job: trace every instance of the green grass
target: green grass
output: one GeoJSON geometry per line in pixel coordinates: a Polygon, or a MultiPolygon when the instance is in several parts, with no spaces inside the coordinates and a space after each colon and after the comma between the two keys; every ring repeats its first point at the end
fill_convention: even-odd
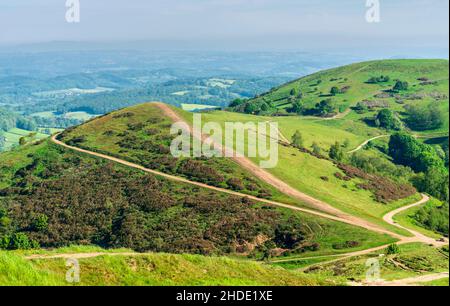
{"type": "MultiPolygon", "coordinates": [[[[335,173],[342,173],[331,161],[319,159],[308,154],[303,153],[294,148],[280,145],[278,163],[275,168],[267,170],[291,186],[302,192],[328,203],[337,208],[380,225],[394,232],[408,236],[408,232],[387,224],[382,220],[383,216],[390,211],[405,205],[410,204],[420,199],[418,194],[410,198],[401,200],[388,204],[382,204],[375,201],[370,191],[361,190],[355,186],[361,181],[343,182],[335,177],[335,173]],[[322,176],[328,177],[330,181],[323,181],[322,176]]],[[[298,128],[302,131],[307,145],[313,141],[329,145],[340,139],[342,143],[348,138],[350,142],[349,150],[357,146],[367,138],[337,129],[330,133],[330,128],[323,129],[321,124],[308,119],[296,118],[271,118],[270,120],[274,122],[278,121],[282,132],[288,139],[291,132],[298,128]]],[[[224,126],[226,122],[265,122],[270,118],[235,113],[220,112],[202,113],[202,121],[207,122],[217,122],[224,126]]],[[[192,123],[192,115],[179,109],[173,108],[188,121],[192,123]]],[[[260,163],[260,158],[251,158],[256,163],[260,163]]]]}
{"type": "Polygon", "coordinates": [[[47,137],[49,136],[38,132],[33,138],[29,137],[30,133],[34,133],[36,132],[15,128],[13,128],[2,134],[6,139],[5,145],[3,148],[5,151],[13,148],[19,145],[19,141],[21,137],[25,137],[27,141],[33,141],[42,139],[47,137]]]}
{"type": "Polygon", "coordinates": [[[45,286],[63,285],[100,286],[104,285],[115,286],[225,286],[262,286],[266,285],[279,286],[306,286],[329,285],[337,283],[315,276],[308,276],[298,272],[294,272],[279,268],[267,266],[263,264],[246,260],[239,260],[223,257],[206,257],[194,255],[147,254],[136,256],[103,256],[79,260],[80,270],[80,283],[70,284],[65,279],[67,271],[66,260],[60,259],[45,259],[27,260],[10,252],[0,252],[0,286],[16,285],[45,286]]]}
{"type": "Polygon", "coordinates": [[[433,281],[425,283],[420,284],[424,286],[441,287],[448,287],[450,286],[449,282],[449,278],[444,278],[442,279],[433,281]]]}
{"type": "MultiPolygon", "coordinates": [[[[309,251],[299,254],[290,254],[293,256],[319,256],[356,251],[370,248],[394,242],[392,238],[386,235],[380,235],[361,228],[303,213],[283,208],[274,208],[278,213],[282,213],[284,222],[288,225],[290,216],[300,218],[306,229],[307,236],[305,238],[308,243],[315,243],[319,245],[318,251],[309,251]],[[343,244],[348,241],[356,241],[360,243],[356,248],[335,249],[335,244],[343,244]]],[[[18,170],[29,165],[33,161],[32,156],[37,157],[41,157],[57,165],[60,160],[65,158],[69,158],[64,149],[62,149],[48,140],[41,143],[24,147],[8,152],[2,154],[0,164],[0,189],[11,186],[14,175],[18,170]]],[[[62,251],[72,253],[97,252],[101,250],[92,246],[90,247],[68,247],[62,251]]],[[[175,194],[184,189],[183,184],[176,184],[177,187],[171,191],[175,194]]],[[[75,153],[75,155],[88,161],[95,158],[89,157],[81,153],[75,153]]],[[[54,254],[53,250],[41,250],[40,253],[45,254],[54,254]]],[[[262,257],[262,254],[257,253],[256,258],[262,257]]],[[[118,168],[126,168],[125,166],[117,165],[118,168]]],[[[42,171],[40,168],[35,171],[42,171]]]]}
{"type": "MultiPolygon", "coordinates": [[[[386,213],[403,205],[413,203],[419,196],[395,202],[388,205],[380,204],[373,199],[371,192],[356,188],[357,180],[350,182],[344,182],[334,177],[335,173],[341,172],[333,163],[302,153],[295,149],[279,146],[279,163],[274,169],[267,169],[273,174],[293,187],[307,194],[330,204],[349,213],[368,220],[400,234],[409,235],[408,232],[389,225],[382,221],[382,216],[386,213]],[[327,176],[330,180],[326,183],[321,176],[327,176]]],[[[93,120],[71,131],[65,137],[66,141],[77,136],[86,135],[86,140],[82,145],[96,151],[104,152],[127,159],[131,159],[136,152],[129,150],[124,150],[117,144],[121,138],[117,136],[128,128],[128,123],[146,122],[151,118],[165,118],[158,125],[164,134],[168,134],[171,123],[168,118],[162,116],[161,110],[155,107],[151,103],[134,106],[93,120]],[[133,117],[117,118],[117,114],[135,112],[133,117]],[[106,135],[104,131],[114,131],[115,135],[106,135]]],[[[229,121],[239,121],[246,122],[254,120],[263,121],[267,119],[252,116],[232,113],[214,112],[201,115],[205,123],[213,121],[223,125],[229,121]]],[[[234,177],[253,177],[231,160],[219,158],[213,167],[233,169],[234,177]]],[[[274,200],[296,205],[307,206],[306,204],[286,196],[264,182],[258,183],[271,192],[274,200]]],[[[192,114],[177,108],[173,109],[187,120],[192,122],[192,114]]],[[[316,139],[328,139],[330,134],[323,130],[321,136],[316,136],[316,139]]],[[[354,136],[353,141],[354,145],[361,143],[363,138],[354,136]]],[[[344,133],[350,139],[350,133],[344,133]]],[[[326,140],[330,144],[334,140],[326,140]]],[[[255,158],[254,161],[258,163],[259,159],[255,158]]],[[[137,134],[141,138],[146,136],[137,134]]],[[[315,130],[311,126],[311,131],[315,130]]],[[[211,164],[211,160],[206,162],[211,164]]]]}
{"type": "MultiPolygon", "coordinates": [[[[326,98],[332,98],[341,112],[366,99],[375,100],[374,95],[392,88],[396,79],[409,82],[410,87],[407,93],[425,93],[438,92],[447,94],[447,99],[442,100],[440,104],[443,112],[448,113],[448,60],[384,60],[359,63],[323,71],[307,76],[279,87],[265,94],[259,96],[251,101],[257,103],[270,102],[280,109],[284,109],[290,106],[288,99],[292,89],[299,89],[303,94],[302,102],[306,108],[312,108],[317,103],[326,98]],[[391,78],[388,83],[372,84],[365,83],[369,78],[382,76],[387,75],[391,78]],[[346,93],[331,97],[327,96],[333,86],[340,88],[351,86],[346,93]],[[421,85],[417,78],[425,77],[437,83],[433,85],[421,85]]],[[[404,106],[399,104],[392,98],[382,99],[389,103],[391,108],[402,111],[404,106]]],[[[427,95],[419,103],[430,103],[434,100],[427,95]]],[[[448,130],[448,117],[446,123],[442,130],[448,130]]],[[[406,104],[418,103],[416,101],[406,100],[406,104]]],[[[360,120],[365,116],[359,116],[360,120]]]]}

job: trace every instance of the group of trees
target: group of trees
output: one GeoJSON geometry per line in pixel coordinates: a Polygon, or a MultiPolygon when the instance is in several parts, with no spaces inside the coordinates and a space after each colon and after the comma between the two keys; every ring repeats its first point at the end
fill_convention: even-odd
{"type": "Polygon", "coordinates": [[[332,99],[325,99],[316,104],[315,108],[314,110],[317,115],[324,117],[326,117],[336,113],[337,111],[336,105],[332,99]]]}
{"type": "Polygon", "coordinates": [[[393,130],[397,131],[401,129],[402,127],[402,123],[395,113],[395,112],[389,109],[382,109],[377,115],[375,121],[375,126],[383,128],[389,130],[393,130]]]}
{"type": "Polygon", "coordinates": [[[27,118],[0,108],[0,131],[7,131],[13,128],[18,128],[31,131],[35,131],[37,128],[37,126],[35,122],[32,118],[27,118]]]}
{"type": "Polygon", "coordinates": [[[406,107],[407,117],[406,122],[409,127],[414,130],[420,131],[437,129],[443,126],[444,122],[444,116],[439,108],[439,105],[435,103],[424,106],[420,105],[410,105],[406,107]]]}
{"type": "Polygon", "coordinates": [[[418,172],[425,172],[435,167],[444,168],[444,161],[439,156],[433,147],[420,142],[414,137],[405,133],[397,133],[391,136],[389,144],[389,154],[393,159],[395,163],[407,166],[418,172]]]}
{"type": "Polygon", "coordinates": [[[397,133],[392,135],[389,144],[389,154],[393,159],[395,163],[409,167],[419,174],[414,181],[416,187],[420,190],[428,193],[444,201],[448,201],[449,197],[449,191],[448,187],[449,181],[449,173],[444,161],[439,155],[433,146],[422,143],[412,136],[405,133],[397,133]]]}
{"type": "Polygon", "coordinates": [[[418,223],[427,228],[431,230],[439,233],[448,237],[449,235],[449,203],[447,202],[440,206],[432,205],[428,205],[420,209],[413,217],[418,223]]]}

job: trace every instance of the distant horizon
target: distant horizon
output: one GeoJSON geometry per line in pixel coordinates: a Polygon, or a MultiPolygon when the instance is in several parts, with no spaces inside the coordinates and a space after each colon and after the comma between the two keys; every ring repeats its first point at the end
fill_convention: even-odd
{"type": "Polygon", "coordinates": [[[63,0],[17,0],[12,3],[0,3],[0,48],[9,47],[56,44],[61,43],[82,44],[106,45],[151,45],[155,49],[226,51],[312,51],[335,52],[340,51],[367,54],[374,52],[378,54],[421,56],[425,57],[436,56],[448,58],[449,43],[448,20],[449,1],[445,0],[402,0],[392,1],[380,0],[380,22],[368,22],[366,0],[341,0],[337,2],[329,0],[201,0],[136,0],[131,3],[115,0],[80,1],[80,23],[69,23],[66,19],[67,9],[63,0]]]}
{"type": "Polygon", "coordinates": [[[353,56],[358,56],[376,59],[397,59],[401,58],[410,59],[449,59],[449,47],[418,47],[416,48],[399,46],[390,48],[381,46],[374,48],[349,46],[347,47],[337,47],[333,49],[317,47],[307,47],[265,48],[256,46],[252,47],[244,48],[238,46],[226,48],[216,45],[212,49],[197,42],[171,41],[173,42],[161,41],[140,40],[142,41],[56,41],[40,42],[18,43],[0,43],[0,53],[17,52],[62,52],[77,51],[81,52],[108,51],[163,52],[188,52],[233,53],[304,53],[331,54],[337,54],[353,56]]]}

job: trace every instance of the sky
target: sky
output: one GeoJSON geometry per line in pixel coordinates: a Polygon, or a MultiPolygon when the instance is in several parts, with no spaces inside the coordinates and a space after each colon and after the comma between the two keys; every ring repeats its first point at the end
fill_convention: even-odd
{"type": "Polygon", "coordinates": [[[366,0],[162,0],[80,0],[80,23],[68,23],[65,18],[66,12],[66,0],[0,0],[0,45],[37,43],[63,41],[105,42],[147,41],[176,46],[197,46],[201,48],[252,49],[334,49],[375,48],[448,50],[448,12],[449,0],[378,0],[380,4],[380,23],[370,23],[366,22],[366,0]]]}

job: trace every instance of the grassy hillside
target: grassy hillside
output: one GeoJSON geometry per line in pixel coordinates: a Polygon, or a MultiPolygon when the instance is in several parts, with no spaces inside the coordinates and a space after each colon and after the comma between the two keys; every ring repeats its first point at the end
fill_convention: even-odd
{"type": "MultiPolygon", "coordinates": [[[[325,99],[332,99],[335,110],[328,115],[346,112],[351,107],[356,106],[358,102],[369,101],[376,107],[383,106],[402,111],[405,105],[418,103],[423,104],[438,103],[442,112],[448,113],[448,60],[385,60],[359,63],[320,72],[283,85],[246,102],[245,104],[255,104],[255,108],[246,108],[258,112],[272,114],[287,114],[293,103],[299,102],[303,105],[305,113],[314,108],[316,104],[325,99]],[[410,83],[408,90],[397,93],[390,93],[397,80],[410,83]],[[340,90],[336,93],[330,93],[333,86],[340,90]],[[264,104],[268,105],[263,107],[266,111],[260,108],[264,104]],[[389,77],[386,79],[380,79],[382,77],[389,77]],[[373,78],[379,78],[374,82],[373,78]]],[[[446,123],[439,131],[448,130],[448,118],[446,123]]],[[[245,105],[239,105],[236,110],[245,111],[245,105]]]]}
{"type": "Polygon", "coordinates": [[[60,148],[48,141],[40,143],[2,154],[0,164],[0,220],[0,241],[16,241],[18,234],[26,236],[25,240],[35,244],[2,244],[7,248],[29,248],[37,244],[43,247],[58,247],[73,244],[94,244],[108,248],[125,247],[140,251],[248,256],[257,260],[269,256],[309,254],[332,254],[368,248],[392,242],[391,238],[344,224],[283,209],[269,207],[241,199],[185,184],[172,182],[165,179],[60,148]],[[335,245],[346,245],[347,240],[356,242],[344,248],[336,248],[335,245]]]}
{"type": "Polygon", "coordinates": [[[0,148],[0,151],[4,150],[5,151],[12,149],[14,147],[19,146],[19,142],[20,138],[24,137],[27,142],[31,142],[34,141],[48,137],[48,135],[38,132],[29,131],[17,128],[12,128],[14,129],[11,129],[6,132],[0,134],[0,136],[4,136],[5,140],[4,146],[0,148]]]}
{"type": "MultiPolygon", "coordinates": [[[[293,187],[309,195],[313,196],[349,213],[366,219],[379,224],[395,232],[408,235],[408,233],[386,224],[380,219],[384,214],[405,204],[412,203],[421,197],[417,194],[407,198],[387,203],[381,203],[375,200],[372,192],[357,187],[365,180],[356,179],[345,181],[336,177],[336,173],[344,175],[342,171],[332,161],[318,158],[295,148],[279,145],[279,161],[275,168],[267,170],[293,187]]],[[[320,143],[323,148],[322,152],[326,155],[329,145],[340,139],[342,144],[346,138],[350,140],[347,150],[352,149],[367,139],[347,131],[337,130],[330,131],[314,121],[295,118],[276,117],[272,118],[267,117],[225,112],[210,112],[202,114],[203,122],[217,122],[224,126],[225,122],[263,122],[267,121],[278,122],[282,133],[289,139],[294,129],[301,129],[305,142],[305,147],[310,148],[310,143],[315,142],[320,143]]],[[[192,121],[192,115],[175,108],[173,109],[189,121],[192,121]]],[[[259,162],[260,158],[253,158],[254,162],[259,162]]]]}
{"type": "Polygon", "coordinates": [[[72,284],[65,281],[67,269],[65,259],[50,259],[28,260],[22,256],[6,252],[0,252],[0,286],[21,286],[25,285],[34,286],[63,286],[76,285],[87,286],[91,285],[98,286],[106,285],[117,286],[215,286],[219,285],[270,286],[308,286],[331,285],[340,284],[331,281],[313,276],[309,276],[299,272],[288,271],[281,268],[272,267],[259,263],[222,257],[207,257],[191,255],[152,254],[133,256],[104,256],[79,260],[80,268],[80,283],[72,284]]]}
{"type": "MultiPolygon", "coordinates": [[[[60,136],[66,143],[115,156],[141,164],[149,168],[155,169],[168,173],[172,173],[215,186],[232,189],[236,188],[235,182],[242,186],[239,191],[261,197],[270,198],[288,203],[300,205],[305,205],[284,195],[266,183],[255,178],[229,159],[224,158],[198,159],[194,160],[185,158],[175,159],[167,153],[170,143],[174,136],[169,134],[171,121],[162,115],[161,110],[150,103],[135,106],[109,114],[91,121],[79,127],[67,131],[60,136]],[[192,172],[187,175],[183,170],[186,163],[196,163],[199,169],[196,174],[192,172]]],[[[364,181],[357,179],[346,182],[336,178],[336,173],[343,173],[340,169],[330,161],[317,158],[293,148],[279,145],[279,161],[277,167],[269,170],[284,181],[303,192],[334,205],[340,209],[364,218],[397,232],[409,235],[405,232],[390,226],[381,221],[381,216],[390,210],[417,200],[418,196],[393,202],[388,205],[379,203],[374,200],[372,192],[356,187],[364,181]],[[328,181],[324,181],[324,177],[328,177],[328,181]]],[[[263,121],[267,118],[240,114],[217,112],[208,113],[203,115],[204,122],[214,121],[223,125],[226,121],[263,121]]],[[[177,108],[173,109],[189,121],[192,121],[192,114],[177,108]]],[[[352,138],[356,144],[363,139],[356,136],[352,138]]],[[[350,138],[351,134],[343,132],[337,136],[344,134],[350,138]]],[[[315,125],[311,125],[312,132],[315,125]]]]}

